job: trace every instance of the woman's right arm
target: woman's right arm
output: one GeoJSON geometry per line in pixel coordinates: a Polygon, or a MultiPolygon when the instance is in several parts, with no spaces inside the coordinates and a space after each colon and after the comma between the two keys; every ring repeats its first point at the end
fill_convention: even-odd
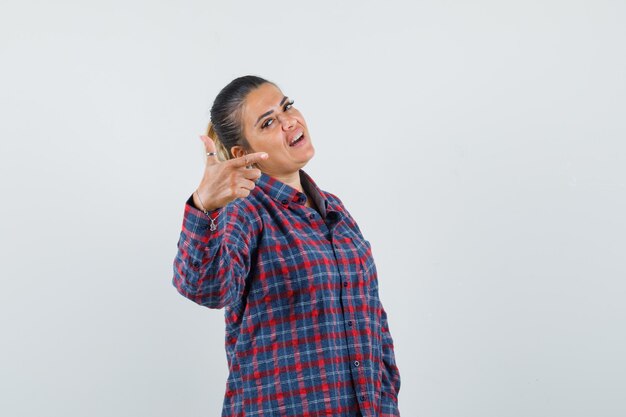
{"type": "MultiPolygon", "coordinates": [[[[207,165],[204,176],[196,193],[186,202],[182,229],[178,243],[178,252],[174,261],[174,273],[173,284],[182,295],[199,304],[211,308],[221,308],[241,298],[250,266],[250,240],[254,229],[251,219],[247,218],[240,205],[228,204],[238,198],[246,198],[254,187],[254,180],[261,175],[259,170],[246,168],[251,164],[267,157],[266,153],[258,153],[222,162],[213,156],[207,157],[207,165]]],[[[210,138],[202,136],[207,152],[215,152],[215,146],[210,138]]]]}
{"type": "Polygon", "coordinates": [[[241,298],[250,266],[250,238],[252,231],[250,222],[241,211],[241,206],[231,205],[209,212],[216,230],[211,230],[211,220],[201,211],[195,208],[190,197],[185,206],[182,229],[178,243],[178,250],[173,267],[174,271],[173,284],[181,295],[201,305],[211,308],[221,308],[241,298]]]}

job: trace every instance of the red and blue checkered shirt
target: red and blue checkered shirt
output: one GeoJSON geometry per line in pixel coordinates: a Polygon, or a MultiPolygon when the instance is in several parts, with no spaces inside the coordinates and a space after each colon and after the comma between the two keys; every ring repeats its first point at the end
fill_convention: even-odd
{"type": "Polygon", "coordinates": [[[261,176],[250,195],[209,213],[217,228],[212,230],[210,221],[205,214],[194,207],[191,198],[187,201],[174,269],[173,284],[182,295],[203,306],[225,309],[226,334],[225,343],[229,373],[222,412],[222,417],[287,417],[348,416],[381,417],[400,416],[397,403],[400,381],[385,311],[379,299],[377,274],[370,245],[340,200],[333,194],[320,190],[311,178],[301,169],[300,174],[302,186],[318,210],[305,205],[307,198],[305,194],[265,174],[261,176]]]}

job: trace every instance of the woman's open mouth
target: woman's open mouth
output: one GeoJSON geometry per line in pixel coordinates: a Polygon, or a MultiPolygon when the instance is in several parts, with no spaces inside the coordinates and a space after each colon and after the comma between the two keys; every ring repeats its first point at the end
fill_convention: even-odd
{"type": "Polygon", "coordinates": [[[298,145],[298,144],[303,142],[304,138],[304,136],[303,132],[300,132],[300,133],[293,137],[290,142],[289,145],[291,147],[298,145]]]}

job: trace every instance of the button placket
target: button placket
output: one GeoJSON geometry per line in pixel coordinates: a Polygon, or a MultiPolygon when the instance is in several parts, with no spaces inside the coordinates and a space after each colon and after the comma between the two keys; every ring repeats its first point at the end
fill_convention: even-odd
{"type": "MultiPolygon", "coordinates": [[[[356,299],[358,295],[352,293],[351,288],[354,285],[359,285],[360,275],[358,268],[360,265],[356,266],[351,262],[341,262],[341,258],[337,257],[340,274],[342,279],[340,284],[343,288],[341,297],[344,308],[344,318],[345,334],[348,342],[349,358],[348,363],[351,370],[351,374],[356,390],[356,400],[362,402],[367,401],[368,382],[361,382],[368,372],[368,368],[362,360],[362,354],[356,347],[359,337],[357,333],[357,321],[354,315],[350,312],[353,308],[358,307],[356,299]]],[[[350,238],[342,234],[343,229],[336,229],[332,231],[338,235],[336,241],[332,243],[334,247],[335,254],[339,253],[348,257],[352,256],[354,252],[350,238]]]]}

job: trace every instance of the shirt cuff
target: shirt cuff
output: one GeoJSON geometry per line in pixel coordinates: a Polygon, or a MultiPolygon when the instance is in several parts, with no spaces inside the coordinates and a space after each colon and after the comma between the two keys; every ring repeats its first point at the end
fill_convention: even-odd
{"type": "Polygon", "coordinates": [[[207,214],[195,207],[192,194],[187,201],[185,207],[183,221],[183,230],[187,233],[190,238],[203,243],[207,243],[210,239],[214,239],[222,236],[226,226],[225,208],[223,207],[208,211],[207,214]]]}

